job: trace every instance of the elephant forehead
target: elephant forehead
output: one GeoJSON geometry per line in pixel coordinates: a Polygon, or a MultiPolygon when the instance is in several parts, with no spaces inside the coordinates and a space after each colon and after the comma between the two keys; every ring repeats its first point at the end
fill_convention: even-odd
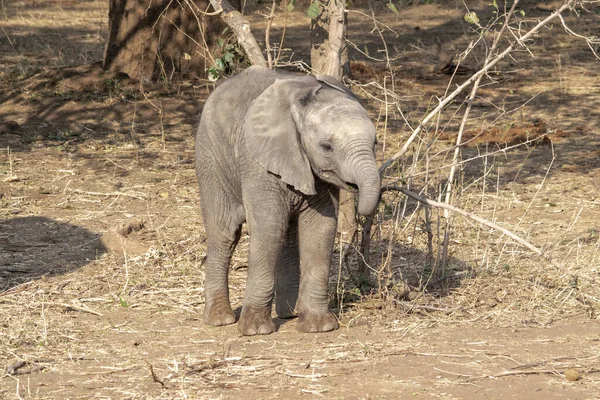
{"type": "Polygon", "coordinates": [[[371,123],[365,110],[356,100],[345,98],[341,98],[331,102],[315,102],[306,114],[309,121],[318,124],[328,124],[337,125],[341,124],[346,125],[350,123],[358,123],[364,125],[371,123]]]}
{"type": "Polygon", "coordinates": [[[376,133],[373,123],[368,118],[356,118],[356,116],[341,116],[337,118],[337,123],[333,132],[333,136],[337,138],[374,140],[376,133]]]}
{"type": "Polygon", "coordinates": [[[359,102],[351,98],[344,95],[337,94],[337,95],[331,98],[325,98],[321,99],[314,104],[315,108],[324,113],[330,113],[334,114],[342,112],[359,113],[366,113],[366,112],[359,102]]]}

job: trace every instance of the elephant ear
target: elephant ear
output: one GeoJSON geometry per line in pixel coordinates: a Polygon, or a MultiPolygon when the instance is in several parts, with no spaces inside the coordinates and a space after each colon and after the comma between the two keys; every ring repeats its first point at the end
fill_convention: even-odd
{"type": "Polygon", "coordinates": [[[330,87],[337,90],[351,95],[354,96],[353,94],[348,87],[343,84],[342,82],[331,76],[325,75],[317,75],[316,77],[317,81],[321,82],[330,87]]]}
{"type": "Polygon", "coordinates": [[[290,79],[278,79],[251,103],[243,122],[243,128],[246,147],[251,157],[270,172],[279,176],[283,182],[292,186],[297,190],[307,195],[312,195],[316,194],[314,179],[309,160],[302,146],[296,124],[299,117],[297,110],[302,109],[306,106],[310,99],[321,87],[312,77],[299,77],[290,79]]]}

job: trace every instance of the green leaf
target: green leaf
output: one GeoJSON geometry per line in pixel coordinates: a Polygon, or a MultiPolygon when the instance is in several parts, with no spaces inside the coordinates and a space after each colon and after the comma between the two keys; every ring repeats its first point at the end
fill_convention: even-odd
{"type": "Polygon", "coordinates": [[[215,67],[211,67],[208,71],[208,76],[209,80],[213,81],[217,81],[219,77],[219,73],[215,67]]]}
{"type": "Polygon", "coordinates": [[[224,43],[224,42],[222,38],[218,38],[217,41],[219,49],[220,48],[222,48],[224,43]]]}
{"type": "Polygon", "coordinates": [[[121,307],[125,308],[129,308],[129,305],[123,298],[119,297],[119,303],[121,307]]]}
{"type": "Polygon", "coordinates": [[[290,0],[287,5],[287,10],[289,11],[293,11],[295,9],[296,5],[296,0],[290,0]]]}
{"type": "Polygon", "coordinates": [[[471,11],[470,13],[465,14],[464,19],[467,23],[472,24],[478,24],[480,20],[479,19],[475,11],[471,11]]]}
{"type": "Polygon", "coordinates": [[[307,11],[307,14],[310,19],[315,19],[320,15],[321,11],[321,7],[319,3],[315,2],[312,2],[307,11]]]}
{"type": "Polygon", "coordinates": [[[525,17],[525,11],[524,10],[520,10],[521,15],[524,17],[525,17]]]}
{"type": "Polygon", "coordinates": [[[223,57],[223,61],[227,64],[233,63],[232,62],[234,58],[234,54],[231,52],[227,52],[223,57]]]}
{"type": "Polygon", "coordinates": [[[217,58],[216,60],[215,58],[215,67],[220,71],[224,71],[225,69],[225,65],[222,59],[221,58],[217,58]]]}
{"type": "Polygon", "coordinates": [[[391,10],[393,13],[397,15],[398,13],[398,11],[395,5],[391,2],[390,1],[387,5],[386,4],[387,8],[391,10]]]}

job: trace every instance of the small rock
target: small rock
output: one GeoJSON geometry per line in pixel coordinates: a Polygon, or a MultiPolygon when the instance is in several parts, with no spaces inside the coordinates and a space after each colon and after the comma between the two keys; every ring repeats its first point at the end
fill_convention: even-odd
{"type": "Polygon", "coordinates": [[[572,381],[576,381],[580,379],[581,378],[580,374],[577,370],[573,369],[568,369],[566,370],[565,370],[564,374],[567,380],[572,381]]]}

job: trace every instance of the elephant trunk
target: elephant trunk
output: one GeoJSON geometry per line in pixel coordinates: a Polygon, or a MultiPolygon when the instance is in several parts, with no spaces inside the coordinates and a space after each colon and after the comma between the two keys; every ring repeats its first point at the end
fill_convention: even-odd
{"type": "Polygon", "coordinates": [[[355,153],[354,157],[350,157],[351,161],[351,166],[348,171],[351,171],[350,181],[358,186],[359,192],[358,212],[362,215],[372,215],[376,211],[380,198],[380,175],[371,149],[367,151],[363,151],[359,153],[355,153]]]}
{"type": "Polygon", "coordinates": [[[378,169],[375,167],[366,171],[361,171],[360,178],[356,181],[359,188],[359,193],[358,212],[362,215],[366,216],[374,214],[377,208],[380,198],[380,179],[378,169]]]}

